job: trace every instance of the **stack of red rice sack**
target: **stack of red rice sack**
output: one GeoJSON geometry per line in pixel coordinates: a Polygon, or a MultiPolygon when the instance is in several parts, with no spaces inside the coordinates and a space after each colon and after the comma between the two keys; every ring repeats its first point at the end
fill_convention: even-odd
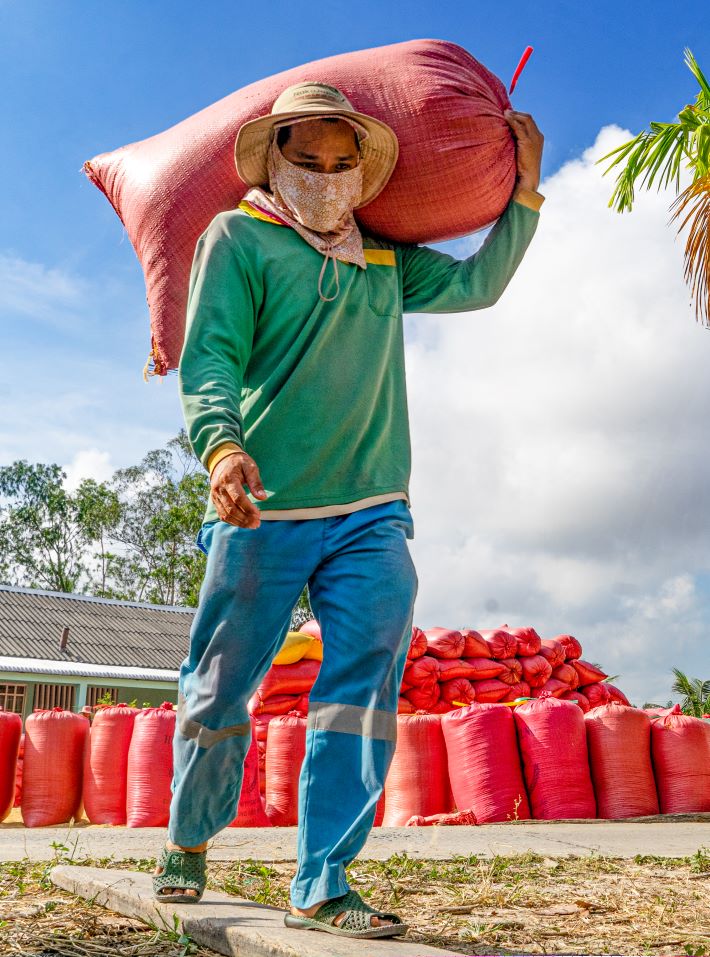
{"type": "Polygon", "coordinates": [[[501,704],[472,704],[445,714],[399,714],[396,752],[386,782],[384,826],[420,825],[430,823],[487,823],[531,819],[552,820],[590,818],[616,819],[664,813],[690,813],[710,811],[710,721],[684,715],[678,706],[653,714],[616,702],[592,707],[586,714],[572,702],[549,696],[524,702],[513,709],[501,704]]]}
{"type": "Polygon", "coordinates": [[[252,719],[258,751],[259,775],[259,786],[262,796],[266,791],[266,763],[267,745],[270,723],[274,718],[290,714],[303,717],[307,714],[309,693],[318,675],[323,655],[322,643],[318,623],[312,620],[302,625],[298,632],[289,632],[283,645],[257,690],[249,701],[248,709],[252,719]]]}
{"type": "Polygon", "coordinates": [[[615,701],[628,705],[628,701],[621,691],[606,681],[607,675],[594,665],[581,659],[582,649],[577,639],[567,634],[543,641],[533,628],[502,628],[478,631],[471,629],[456,630],[434,628],[424,631],[414,627],[402,685],[399,707],[400,714],[418,711],[443,714],[471,702],[486,703],[511,702],[520,698],[550,696],[576,702],[585,713],[594,706],[615,701]]]}

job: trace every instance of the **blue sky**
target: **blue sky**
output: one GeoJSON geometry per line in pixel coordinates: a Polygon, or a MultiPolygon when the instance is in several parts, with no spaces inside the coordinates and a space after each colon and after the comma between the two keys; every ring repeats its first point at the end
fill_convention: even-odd
{"type": "MultiPolygon", "coordinates": [[[[124,2],[112,6],[59,0],[0,0],[0,82],[6,94],[0,104],[0,398],[6,411],[0,428],[0,461],[22,458],[70,463],[103,461],[106,468],[130,464],[175,434],[181,423],[174,378],[145,385],[140,375],[150,345],[142,273],[113,209],[80,171],[85,159],[160,131],[245,84],[306,61],[341,52],[421,37],[436,37],[460,43],[507,83],[526,44],[536,49],[514,96],[515,107],[533,113],[546,138],[543,174],[553,184],[548,209],[606,126],[638,132],[650,119],[672,119],[679,108],[695,96],[693,79],[683,64],[683,48],[689,45],[710,74],[710,15],[707,2],[689,0],[672,16],[667,2],[523,3],[393,2],[362,0],[357,4],[295,3],[273,0],[259,7],[225,2],[124,2]]],[[[697,634],[687,659],[699,671],[710,658],[701,635],[710,622],[706,560],[684,554],[652,577],[640,556],[636,586],[684,600],[684,575],[693,580],[697,634]]],[[[421,607],[425,625],[457,623],[462,615],[474,616],[482,605],[451,596],[451,618],[446,621],[446,596],[424,577],[421,607]]],[[[563,604],[526,605],[518,594],[500,607],[512,616],[516,611],[564,631],[580,618],[563,604]]],[[[710,347],[710,337],[697,335],[681,283],[672,307],[694,353],[710,347]]],[[[437,499],[415,475],[419,488],[421,541],[434,547],[435,529],[426,523],[437,499]]],[[[573,213],[570,200],[568,220],[583,232],[620,229],[621,218],[592,228],[582,207],[573,213]]],[[[411,324],[421,343],[447,334],[436,320],[411,324]]],[[[426,432],[414,422],[415,467],[424,475],[426,432]]],[[[660,263],[666,255],[663,209],[653,208],[660,263]]],[[[553,264],[557,250],[540,240],[538,255],[553,264]]],[[[445,454],[457,454],[459,435],[451,434],[445,454]]],[[[654,665],[654,688],[669,684],[654,665]]],[[[696,526],[702,517],[688,510],[684,521],[696,526]]],[[[587,168],[584,183],[598,175],[587,168]]],[[[619,596],[617,579],[607,587],[619,596]]]]}

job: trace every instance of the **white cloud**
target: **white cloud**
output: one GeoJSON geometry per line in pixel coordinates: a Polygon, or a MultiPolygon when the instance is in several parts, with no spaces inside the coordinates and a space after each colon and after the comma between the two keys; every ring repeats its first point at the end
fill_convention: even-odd
{"type": "Polygon", "coordinates": [[[50,268],[40,263],[31,262],[9,254],[0,254],[0,311],[4,314],[59,325],[76,315],[78,309],[85,304],[88,283],[60,268],[50,268]]]}
{"type": "Polygon", "coordinates": [[[640,194],[633,213],[620,216],[607,208],[613,182],[594,161],[631,135],[611,126],[602,130],[593,146],[546,181],[542,188],[547,198],[531,249],[501,301],[491,310],[458,315],[410,317],[407,355],[414,461],[412,495],[416,532],[413,551],[421,581],[416,616],[422,625],[531,624],[547,636],[566,631],[578,634],[588,657],[621,674],[620,685],[638,700],[669,697],[672,665],[710,677],[710,654],[705,636],[710,628],[710,598],[697,583],[710,569],[710,452],[707,440],[707,411],[710,406],[710,332],[696,324],[682,276],[682,243],[668,225],[670,194],[640,194]]]}
{"type": "Polygon", "coordinates": [[[98,482],[104,482],[111,478],[114,471],[109,453],[95,448],[79,450],[70,462],[64,466],[66,477],[64,484],[68,490],[75,491],[83,479],[93,479],[98,482]]]}

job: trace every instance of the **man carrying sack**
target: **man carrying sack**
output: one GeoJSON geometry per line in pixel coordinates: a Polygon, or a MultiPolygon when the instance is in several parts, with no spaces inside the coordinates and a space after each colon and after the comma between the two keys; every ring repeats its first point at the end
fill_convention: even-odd
{"type": "Polygon", "coordinates": [[[290,927],[311,928],[352,937],[394,936],[408,929],[397,916],[372,909],[346,884],[345,868],[365,845],[395,746],[398,696],[411,633],[417,579],[406,541],[414,536],[409,504],[410,447],[405,386],[403,312],[460,312],[496,303],[519,264],[537,226],[542,137],[530,115],[508,111],[505,116],[517,141],[518,182],[513,198],[480,250],[463,262],[428,248],[380,241],[361,234],[352,212],[372,201],[386,185],[399,156],[396,134],[380,120],[357,112],[339,90],[313,81],[285,89],[270,114],[247,123],[239,131],[234,152],[240,178],[253,187],[236,210],[218,214],[197,243],[190,284],[186,337],[180,365],[180,390],[190,442],[210,473],[211,499],[198,542],[209,556],[188,655],[181,668],[169,837],[153,881],[159,900],[199,901],[205,886],[206,842],[235,818],[250,730],[247,703],[286,637],[293,608],[306,584],[323,637],[323,662],[310,699],[305,757],[300,778],[297,870],[291,886],[290,927]]]}

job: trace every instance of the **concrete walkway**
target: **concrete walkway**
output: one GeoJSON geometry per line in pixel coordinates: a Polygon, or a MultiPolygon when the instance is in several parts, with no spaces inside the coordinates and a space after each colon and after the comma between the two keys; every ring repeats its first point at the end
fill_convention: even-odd
{"type": "MultiPolygon", "coordinates": [[[[514,822],[498,825],[414,828],[377,828],[372,831],[360,859],[381,860],[404,852],[415,858],[445,860],[457,856],[510,856],[530,851],[550,857],[595,854],[629,859],[639,854],[679,857],[691,856],[702,846],[710,848],[710,814],[656,817],[629,821],[541,822],[514,822]]],[[[91,826],[28,829],[19,824],[0,824],[0,861],[100,860],[157,857],[166,836],[165,829],[91,826]]],[[[271,861],[293,861],[296,857],[296,828],[268,828],[264,829],[226,829],[210,843],[209,859],[217,861],[252,859],[271,861]]]]}
{"type": "Polygon", "coordinates": [[[415,957],[462,957],[455,953],[404,940],[355,940],[324,933],[289,929],[283,923],[284,912],[279,909],[243,900],[221,893],[208,891],[198,905],[157,903],[153,898],[150,876],[146,874],[86,867],[59,865],[52,870],[51,879],[58,887],[107,907],[118,913],[139,919],[158,928],[187,934],[197,943],[229,957],[415,957]]]}

